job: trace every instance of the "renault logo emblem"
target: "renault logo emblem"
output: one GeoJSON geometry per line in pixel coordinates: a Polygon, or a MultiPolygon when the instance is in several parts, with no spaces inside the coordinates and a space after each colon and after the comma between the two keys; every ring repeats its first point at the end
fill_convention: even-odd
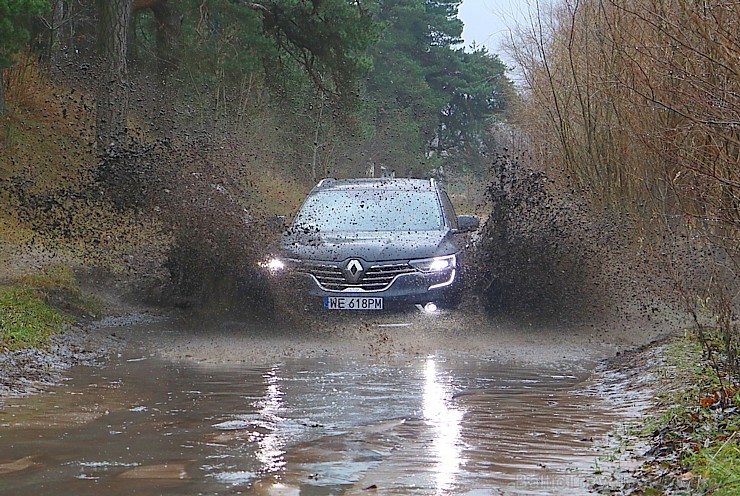
{"type": "Polygon", "coordinates": [[[351,259],[345,267],[344,274],[346,278],[349,282],[355,283],[359,281],[362,276],[364,269],[361,262],[356,259],[351,259]]]}

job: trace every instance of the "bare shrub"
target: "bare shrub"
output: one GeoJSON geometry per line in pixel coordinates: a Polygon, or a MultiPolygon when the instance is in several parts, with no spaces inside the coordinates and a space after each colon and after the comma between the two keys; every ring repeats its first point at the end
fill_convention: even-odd
{"type": "Polygon", "coordinates": [[[538,158],[561,183],[584,191],[593,205],[620,214],[628,212],[635,223],[632,245],[653,257],[652,275],[664,283],[662,290],[681,299],[690,314],[710,314],[706,320],[723,334],[727,364],[740,373],[737,360],[740,259],[740,144],[740,78],[738,72],[740,25],[736,20],[740,14],[738,2],[670,0],[591,0],[543,6],[537,2],[530,25],[522,28],[510,48],[523,70],[527,86],[519,123],[533,142],[539,143],[538,158]]]}

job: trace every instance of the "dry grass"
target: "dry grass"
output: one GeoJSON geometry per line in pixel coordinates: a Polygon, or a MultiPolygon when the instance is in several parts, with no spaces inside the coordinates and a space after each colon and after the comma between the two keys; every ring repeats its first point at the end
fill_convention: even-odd
{"type": "Polygon", "coordinates": [[[729,359],[740,373],[740,328],[736,325],[740,304],[737,284],[740,279],[740,211],[737,207],[740,200],[740,143],[737,132],[740,109],[738,66],[739,3],[713,0],[699,4],[678,0],[616,0],[605,3],[589,0],[573,3],[537,4],[529,25],[521,28],[512,51],[523,70],[528,89],[517,117],[525,130],[535,159],[546,166],[550,177],[560,179],[566,188],[576,188],[600,209],[627,215],[636,226],[634,244],[661,257],[653,268],[666,293],[673,292],[683,299],[689,312],[697,311],[697,302],[706,302],[725,331],[729,359]],[[693,257],[680,249],[686,244],[701,256],[693,257]]]}
{"type": "MultiPolygon", "coordinates": [[[[7,112],[0,123],[0,184],[10,185],[12,181],[22,181],[25,186],[35,192],[47,192],[56,188],[85,181],[85,177],[95,164],[94,152],[89,145],[89,136],[92,119],[91,111],[81,95],[75,95],[74,91],[62,90],[53,86],[44,73],[32,60],[25,57],[16,66],[8,70],[7,112]]],[[[0,191],[0,204],[7,207],[0,209],[0,240],[14,244],[30,241],[32,231],[18,218],[9,187],[2,187],[0,191]]]]}

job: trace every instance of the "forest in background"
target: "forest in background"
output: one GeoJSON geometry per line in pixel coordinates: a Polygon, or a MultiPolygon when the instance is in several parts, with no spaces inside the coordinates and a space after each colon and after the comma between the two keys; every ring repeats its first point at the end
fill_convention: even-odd
{"type": "Polygon", "coordinates": [[[273,234],[268,215],[292,213],[309,187],[319,178],[390,174],[450,178],[449,184],[480,185],[486,173],[486,156],[495,146],[489,127],[502,121],[516,94],[502,61],[482,48],[463,50],[457,0],[325,1],[140,0],[70,1],[25,0],[0,3],[0,34],[5,97],[0,178],[4,181],[3,201],[12,206],[5,214],[12,231],[31,226],[28,238],[54,245],[60,237],[83,251],[121,260],[138,252],[118,239],[137,240],[139,252],[151,253],[146,241],[157,240],[157,260],[179,291],[200,297],[236,292],[254,270],[255,261],[273,234]]]}
{"type": "MultiPolygon", "coordinates": [[[[514,31],[509,49],[523,73],[523,86],[517,93],[500,59],[480,48],[461,48],[458,0],[318,1],[155,0],[65,1],[0,1],[0,61],[5,83],[2,163],[3,199],[16,213],[10,226],[31,225],[34,239],[58,237],[133,257],[119,239],[161,240],[161,265],[180,291],[201,296],[237,292],[244,283],[232,275],[248,273],[269,235],[268,214],[292,212],[305,190],[320,176],[363,176],[369,171],[445,178],[454,194],[464,183],[488,190],[495,221],[488,225],[485,261],[491,272],[481,291],[496,298],[506,289],[515,301],[528,291],[541,301],[566,282],[562,274],[577,274],[579,281],[591,280],[579,258],[603,267],[620,265],[592,246],[618,245],[635,258],[632,271],[650,267],[644,276],[669,297],[677,297],[699,326],[719,326],[730,366],[738,368],[739,185],[738,168],[738,4],[719,1],[595,0],[533,5],[529,23],[514,31]],[[581,201],[588,205],[588,220],[581,222],[581,201]],[[532,293],[536,285],[550,290],[532,293]]],[[[640,282],[613,268],[615,277],[636,287],[640,282]]]]}
{"type": "Polygon", "coordinates": [[[132,126],[147,134],[147,139],[187,139],[192,135],[260,142],[254,148],[267,160],[267,168],[282,167],[292,175],[313,180],[329,175],[363,175],[370,166],[383,167],[400,175],[428,175],[444,166],[451,171],[485,172],[485,154],[492,146],[486,129],[495,120],[501,121],[515,94],[502,61],[482,48],[465,51],[461,44],[462,22],[456,17],[460,0],[270,1],[192,0],[48,1],[26,0],[8,3],[8,9],[17,9],[15,23],[10,12],[3,21],[17,27],[0,31],[0,39],[6,40],[0,65],[7,72],[20,69],[11,65],[26,45],[32,54],[25,61],[36,60],[49,71],[56,83],[84,89],[95,101],[99,149],[111,144],[102,136],[123,133],[132,126]]]}

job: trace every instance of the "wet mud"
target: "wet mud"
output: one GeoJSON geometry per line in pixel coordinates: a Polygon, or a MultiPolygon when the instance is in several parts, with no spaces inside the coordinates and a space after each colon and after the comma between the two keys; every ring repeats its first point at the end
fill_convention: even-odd
{"type": "Polygon", "coordinates": [[[126,337],[130,345],[104,367],[75,367],[65,382],[42,395],[4,401],[0,410],[0,485],[5,493],[19,496],[43,493],[78,494],[410,494],[584,494],[598,478],[604,456],[615,461],[613,430],[641,408],[639,398],[619,394],[618,388],[604,389],[593,371],[599,359],[625,344],[584,342],[584,331],[545,330],[538,335],[526,329],[483,328],[482,322],[456,315],[440,315],[433,321],[413,314],[333,319],[321,330],[250,328],[235,322],[210,327],[186,320],[155,323],[108,322],[97,331],[126,337]],[[517,339],[519,349],[507,355],[505,349],[517,339]]]}
{"type": "Polygon", "coordinates": [[[63,333],[51,336],[49,349],[34,348],[11,352],[0,353],[0,406],[5,398],[20,397],[41,392],[58,383],[65,377],[66,371],[75,366],[95,366],[104,363],[111,353],[123,348],[122,340],[109,333],[100,333],[78,326],[69,326],[63,333]]]}

